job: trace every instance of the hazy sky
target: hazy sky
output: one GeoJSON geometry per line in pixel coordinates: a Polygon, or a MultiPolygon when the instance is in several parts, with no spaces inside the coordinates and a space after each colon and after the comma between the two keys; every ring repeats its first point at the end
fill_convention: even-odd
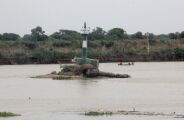
{"type": "Polygon", "coordinates": [[[22,35],[30,32],[31,29],[39,25],[45,30],[48,35],[60,29],[71,29],[75,30],[80,31],[81,28],[84,21],[86,21],[88,26],[92,28],[99,26],[107,30],[116,27],[120,27],[125,29],[129,33],[134,33],[138,31],[146,32],[161,33],[166,33],[180,31],[184,31],[184,0],[0,0],[0,33],[9,32],[17,33],[22,35]]]}

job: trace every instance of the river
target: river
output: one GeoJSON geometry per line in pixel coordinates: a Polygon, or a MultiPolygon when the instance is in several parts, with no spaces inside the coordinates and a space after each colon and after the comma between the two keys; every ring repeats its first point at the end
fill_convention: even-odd
{"type": "MultiPolygon", "coordinates": [[[[21,114],[23,116],[10,118],[5,118],[8,120],[95,120],[146,120],[169,120],[174,118],[167,116],[146,116],[124,115],[101,116],[95,117],[84,116],[82,113],[86,111],[109,110],[109,111],[118,110],[125,110],[130,111],[134,109],[139,111],[171,113],[175,112],[178,114],[184,114],[184,62],[153,62],[147,63],[143,62],[139,62],[132,66],[118,66],[117,63],[104,63],[100,64],[100,70],[108,72],[119,73],[125,73],[131,75],[131,78],[123,79],[107,78],[80,80],[62,80],[60,81],[48,79],[36,79],[31,77],[39,75],[43,75],[55,71],[59,71],[59,65],[0,65],[0,111],[7,111],[21,114]]],[[[4,118],[0,118],[0,120],[4,118]]]]}

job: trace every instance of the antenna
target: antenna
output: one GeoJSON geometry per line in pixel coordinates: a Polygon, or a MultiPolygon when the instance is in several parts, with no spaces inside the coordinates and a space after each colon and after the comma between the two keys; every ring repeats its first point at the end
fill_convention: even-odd
{"type": "Polygon", "coordinates": [[[81,34],[86,35],[90,33],[90,27],[87,27],[86,22],[84,22],[84,25],[81,30],[81,34]]]}

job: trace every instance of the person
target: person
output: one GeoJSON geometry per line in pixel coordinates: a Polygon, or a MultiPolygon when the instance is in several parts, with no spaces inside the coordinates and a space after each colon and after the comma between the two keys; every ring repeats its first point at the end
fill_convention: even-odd
{"type": "Polygon", "coordinates": [[[119,61],[121,62],[117,65],[123,65],[122,62],[122,60],[119,61]]]}

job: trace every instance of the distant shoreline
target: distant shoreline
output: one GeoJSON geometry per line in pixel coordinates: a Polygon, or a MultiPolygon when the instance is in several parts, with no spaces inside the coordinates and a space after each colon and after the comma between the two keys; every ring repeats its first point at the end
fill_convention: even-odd
{"type": "MultiPolygon", "coordinates": [[[[34,61],[30,61],[30,59],[29,62],[21,63],[18,62],[20,61],[16,61],[16,59],[19,60],[22,58],[16,58],[12,60],[13,59],[4,58],[3,57],[3,61],[0,57],[0,65],[37,65],[42,64],[40,65],[49,64],[71,64],[74,62],[71,62],[71,59],[68,59],[66,62],[66,58],[64,61],[55,62],[45,63],[38,63],[34,61]],[[5,61],[4,61],[5,59],[7,60],[5,61]]],[[[135,62],[184,62],[184,60],[172,60],[168,61],[162,60],[148,60],[144,59],[138,60],[135,61],[131,59],[123,60],[123,57],[122,59],[106,60],[105,59],[99,60],[101,64],[102,63],[120,63],[122,60],[122,63],[135,62]]],[[[25,58],[21,60],[27,61],[25,60],[30,58],[25,58]]]]}
{"type": "MultiPolygon", "coordinates": [[[[154,62],[177,61],[184,61],[184,39],[172,40],[171,39],[161,40],[158,39],[150,42],[150,51],[147,50],[147,39],[136,40],[138,39],[134,39],[132,40],[94,40],[88,42],[88,57],[93,59],[97,59],[101,62],[154,62]]],[[[45,41],[30,41],[26,40],[10,41],[0,41],[0,64],[4,65],[6,64],[10,65],[11,64],[46,64],[67,63],[71,63],[71,61],[75,56],[80,57],[81,55],[81,40],[54,40],[50,39],[45,41]]]]}

